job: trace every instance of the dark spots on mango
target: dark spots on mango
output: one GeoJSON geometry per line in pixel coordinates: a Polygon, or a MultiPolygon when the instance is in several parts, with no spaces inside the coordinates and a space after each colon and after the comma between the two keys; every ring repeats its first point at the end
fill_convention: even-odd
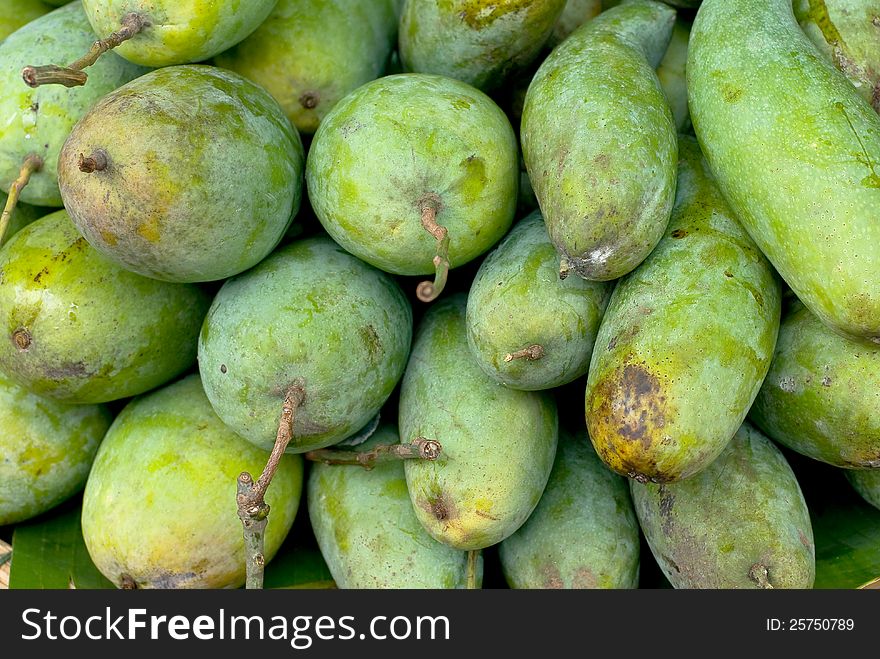
{"type": "Polygon", "coordinates": [[[641,441],[646,449],[650,447],[652,430],[665,426],[664,404],[666,399],[662,392],[658,378],[639,364],[626,364],[615,385],[610,402],[610,413],[617,426],[617,434],[628,441],[641,441]]]}
{"type": "Polygon", "coordinates": [[[43,267],[35,276],[33,279],[34,282],[39,284],[40,283],[43,276],[49,274],[49,270],[48,267],[43,267]]]}
{"type": "Polygon", "coordinates": [[[298,99],[301,106],[306,109],[312,109],[316,108],[320,101],[320,94],[316,91],[310,90],[302,93],[298,99]]]}
{"type": "Polygon", "coordinates": [[[220,370],[222,374],[226,374],[228,370],[226,365],[221,363],[220,370]]]}
{"type": "Polygon", "coordinates": [[[832,378],[826,375],[822,378],[821,383],[823,387],[830,387],[832,383],[832,378]]]}
{"type": "Polygon", "coordinates": [[[733,278],[734,276],[732,272],[729,271],[731,270],[725,270],[724,273],[725,277],[729,278],[733,278]]]}
{"type": "Polygon", "coordinates": [[[31,333],[25,328],[19,328],[12,333],[12,341],[19,351],[24,352],[30,348],[32,341],[31,333]]]}
{"type": "Polygon", "coordinates": [[[445,492],[440,491],[427,496],[422,502],[423,508],[439,521],[444,522],[455,516],[453,503],[445,492]]]}
{"type": "Polygon", "coordinates": [[[598,167],[605,169],[610,165],[611,159],[608,153],[601,153],[594,158],[594,164],[598,167]]]}
{"type": "Polygon", "coordinates": [[[724,84],[722,87],[722,96],[725,101],[729,103],[734,103],[740,100],[743,95],[744,91],[742,88],[736,87],[730,84],[724,84]]]}
{"type": "Polygon", "coordinates": [[[361,327],[358,331],[361,339],[368,351],[371,362],[377,363],[383,354],[381,341],[375,329],[372,325],[368,325],[361,327]]]}
{"type": "Polygon", "coordinates": [[[688,231],[681,229],[676,229],[670,234],[672,238],[679,239],[686,237],[689,233],[688,231]]]}
{"type": "Polygon", "coordinates": [[[663,531],[667,535],[671,533],[673,525],[672,511],[674,506],[675,498],[668,488],[661,485],[659,489],[660,498],[659,503],[659,507],[661,518],[661,527],[663,531]]]}
{"type": "Polygon", "coordinates": [[[475,513],[476,515],[485,519],[489,519],[494,521],[498,521],[500,519],[496,516],[494,516],[485,511],[476,508],[475,513]]]}
{"type": "Polygon", "coordinates": [[[44,369],[45,377],[50,380],[65,380],[69,378],[87,378],[93,374],[84,361],[81,360],[76,362],[67,362],[57,366],[48,367],[44,369]]]}

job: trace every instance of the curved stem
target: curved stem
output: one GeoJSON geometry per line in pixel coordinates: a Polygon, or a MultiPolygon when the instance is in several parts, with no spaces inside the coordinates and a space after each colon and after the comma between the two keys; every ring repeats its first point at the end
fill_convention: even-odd
{"type": "Polygon", "coordinates": [[[246,588],[251,589],[262,589],[265,562],[264,551],[264,535],[267,524],[270,508],[265,501],[265,494],[292,437],[296,410],[303,403],[305,392],[301,386],[296,385],[288,389],[284,401],[275,443],[265,468],[256,483],[249,472],[242,472],[238,478],[237,496],[238,514],[243,526],[246,557],[246,588]]]}
{"type": "Polygon", "coordinates": [[[35,154],[29,154],[25,158],[18,177],[13,183],[10,188],[7,201],[0,217],[0,245],[3,244],[5,235],[13,213],[17,205],[21,192],[27,185],[32,175],[42,169],[43,163],[43,159],[39,156],[35,154]]]}
{"type": "Polygon", "coordinates": [[[516,359],[526,359],[530,361],[540,360],[545,354],[544,348],[539,344],[534,344],[512,353],[508,353],[504,358],[504,362],[510,362],[516,359]]]}
{"type": "Polygon", "coordinates": [[[442,446],[438,441],[419,437],[409,444],[378,445],[367,451],[362,452],[334,449],[321,449],[307,452],[304,457],[308,460],[325,464],[338,465],[359,465],[367,469],[372,469],[376,464],[398,460],[421,459],[431,461],[438,459],[442,451],[442,446]]]}
{"type": "Polygon", "coordinates": [[[421,223],[424,229],[436,239],[437,243],[436,254],[432,261],[435,267],[435,278],[433,282],[424,281],[419,284],[416,291],[418,299],[423,302],[431,302],[440,295],[446,284],[450,265],[448,257],[449,243],[448,231],[445,227],[437,223],[436,218],[439,211],[439,204],[437,198],[429,197],[421,202],[421,223]]]}
{"type": "Polygon", "coordinates": [[[468,550],[467,562],[466,587],[468,589],[477,589],[477,568],[478,558],[480,550],[468,550]]]}
{"type": "Polygon", "coordinates": [[[36,66],[27,66],[23,68],[21,74],[24,81],[27,85],[34,88],[47,84],[58,84],[68,87],[83,86],[87,81],[88,75],[82,70],[94,64],[102,54],[116,47],[135,36],[148,24],[145,18],[135,13],[129,13],[122,18],[120,30],[111,34],[106,38],[94,42],[86,55],[72,63],[67,67],[54,65],[36,66]]]}

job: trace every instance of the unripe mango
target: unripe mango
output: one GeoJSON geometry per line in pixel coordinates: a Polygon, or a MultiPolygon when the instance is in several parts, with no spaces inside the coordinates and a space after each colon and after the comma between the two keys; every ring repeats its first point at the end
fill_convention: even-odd
{"type": "MultiPolygon", "coordinates": [[[[18,203],[13,211],[5,233],[0,239],[0,246],[6,244],[13,235],[26,226],[45,213],[47,209],[41,209],[28,204],[18,203]]],[[[8,196],[4,193],[0,191],[0,208],[5,206],[8,196]]]]}
{"type": "Polygon", "coordinates": [[[846,476],[853,488],[870,504],[879,509],[880,509],[880,469],[869,469],[865,470],[847,470],[846,476]]]}
{"type": "Polygon", "coordinates": [[[5,0],[0,7],[0,42],[20,28],[50,11],[51,7],[39,0],[5,0]]]}
{"type": "Polygon", "coordinates": [[[597,16],[602,10],[602,0],[567,0],[564,8],[554,27],[547,45],[552,48],[560,43],[585,22],[597,16]]]}

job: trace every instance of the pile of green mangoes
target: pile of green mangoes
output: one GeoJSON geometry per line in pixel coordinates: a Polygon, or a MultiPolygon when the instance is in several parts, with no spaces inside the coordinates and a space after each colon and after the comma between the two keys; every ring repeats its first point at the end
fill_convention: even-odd
{"type": "Polygon", "coordinates": [[[255,0],[3,0],[0,9],[0,350],[0,527],[32,519],[82,491],[82,534],[94,565],[116,586],[126,588],[226,588],[243,586],[250,567],[270,560],[303,514],[336,583],[342,588],[453,588],[478,586],[490,556],[513,588],[629,588],[638,586],[642,536],[669,583],[680,588],[809,588],[817,565],[810,513],[788,458],[794,452],[842,469],[863,499],[880,506],[880,0],[255,0]],[[265,490],[265,503],[242,514],[241,483],[265,490]],[[267,524],[254,546],[247,516],[267,524]]]}

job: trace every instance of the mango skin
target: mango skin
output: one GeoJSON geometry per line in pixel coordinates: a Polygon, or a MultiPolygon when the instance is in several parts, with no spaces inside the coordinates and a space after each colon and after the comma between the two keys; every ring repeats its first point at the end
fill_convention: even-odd
{"type": "Polygon", "coordinates": [[[662,3],[638,0],[604,12],[578,29],[548,56],[533,79],[526,96],[522,117],[521,138],[525,163],[552,240],[570,270],[586,279],[604,281],[622,277],[642,262],[660,240],[669,221],[675,195],[677,144],[674,120],[654,70],[665,53],[674,23],[675,11],[662,3]]]}
{"type": "Polygon", "coordinates": [[[80,231],[93,247],[128,270],[157,279],[176,282],[201,282],[223,279],[249,269],[269,254],[280,241],[300,206],[304,157],[302,142],[274,99],[264,90],[237,74],[206,66],[180,66],[157,70],[124,86],[103,98],[72,130],[59,158],[59,180],[64,204],[80,231]],[[87,173],[80,170],[79,158],[103,150],[109,162],[106,170],[87,173]]]}
{"type": "Polygon", "coordinates": [[[515,135],[506,116],[485,94],[459,81],[427,74],[398,74],[367,83],[338,103],[321,124],[310,147],[306,174],[309,198],[320,222],[334,240],[355,256],[387,272],[405,275],[433,274],[437,240],[422,227],[420,205],[428,199],[439,203],[440,209],[435,221],[448,229],[450,266],[456,267],[484,253],[506,233],[514,219],[519,178],[518,149],[515,135]]]}
{"type": "Polygon", "coordinates": [[[303,133],[314,133],[322,120],[338,101],[357,88],[383,74],[396,43],[397,17],[391,0],[281,0],[266,20],[249,38],[214,59],[217,65],[234,71],[263,86],[280,104],[291,123],[303,133]]]}
{"type": "Polygon", "coordinates": [[[555,401],[546,393],[517,391],[505,388],[484,374],[471,357],[466,338],[464,295],[458,294],[432,305],[421,322],[402,384],[399,408],[400,442],[408,443],[420,436],[439,441],[443,449],[437,461],[408,460],[405,465],[407,485],[416,517],[433,538],[457,549],[479,549],[498,543],[516,531],[536,508],[550,475],[557,444],[558,420],[555,401]]]}
{"type": "MultiPolygon", "coordinates": [[[[0,240],[0,246],[5,245],[13,235],[45,213],[46,209],[40,209],[40,208],[19,202],[14,209],[4,236],[0,240]]],[[[0,192],[0,209],[4,208],[8,198],[6,193],[0,192]]]]}
{"type": "Polygon", "coordinates": [[[638,588],[640,540],[638,524],[625,480],[609,471],[600,460],[586,438],[561,432],[553,470],[540,502],[524,526],[499,545],[499,555],[506,580],[512,588],[638,588]]]}
{"type": "Polygon", "coordinates": [[[246,38],[268,17],[278,0],[83,0],[84,7],[95,33],[102,39],[121,28],[123,17],[132,12],[145,16],[149,23],[141,32],[115,49],[123,57],[137,64],[152,67],[160,67],[197,62],[211,58],[246,38]]]}
{"type": "Polygon", "coordinates": [[[51,7],[38,0],[4,0],[0,10],[0,42],[17,30],[28,23],[51,11],[51,7]]]}
{"type": "Polygon", "coordinates": [[[197,287],[160,282],[127,272],[99,255],[78,233],[63,209],[40,219],[21,230],[0,252],[0,329],[5,336],[0,341],[0,370],[13,380],[37,394],[72,403],[99,403],[140,394],[174,378],[194,364],[199,328],[210,301],[197,287]]]}
{"type": "Polygon", "coordinates": [[[0,188],[7,193],[13,181],[17,179],[25,157],[33,152],[44,160],[42,169],[31,176],[29,184],[22,191],[20,200],[30,204],[58,207],[62,205],[57,172],[59,154],[66,138],[80,118],[101,98],[121,85],[147,72],[144,68],[132,64],[112,53],[107,53],[93,66],[88,68],[89,84],[69,89],[59,85],[48,85],[33,89],[27,86],[20,77],[22,68],[29,65],[54,63],[66,65],[86,52],[96,38],[78,1],[69,4],[27,24],[0,44],[0,121],[0,188]]]}
{"type": "Polygon", "coordinates": [[[880,509],[880,469],[871,469],[869,470],[848,470],[845,474],[850,483],[856,491],[863,499],[876,508],[880,509]]]}
{"type": "Polygon", "coordinates": [[[274,444],[284,399],[290,386],[300,385],[305,391],[305,400],[296,412],[293,437],[287,452],[300,453],[338,443],[364,426],[383,406],[403,374],[412,338],[412,310],[394,279],[359,261],[327,238],[313,238],[286,245],[252,270],[224,283],[205,319],[198,345],[200,370],[208,397],[221,419],[237,433],[268,452],[274,444]]]}
{"type": "Polygon", "coordinates": [[[670,42],[666,52],[657,69],[657,76],[673,115],[676,128],[679,133],[683,133],[690,126],[689,117],[686,78],[686,67],[690,29],[686,23],[678,18],[674,25],[670,42]]]}
{"type": "Polygon", "coordinates": [[[815,549],[809,512],[795,476],[781,452],[764,435],[745,423],[716,461],[698,475],[680,482],[661,485],[631,482],[631,490],[639,522],[654,556],[666,577],[675,588],[759,588],[763,569],[772,588],[811,588],[815,575],[815,549]]]}
{"type": "MultiPolygon", "coordinates": [[[[360,466],[313,464],[308,479],[307,497],[311,522],[322,553],[339,588],[462,588],[466,586],[467,554],[442,544],[430,537],[416,519],[408,494],[403,463],[398,461],[378,465],[369,471],[360,466]]],[[[366,451],[378,444],[398,444],[399,440],[397,427],[385,425],[373,437],[352,450],[366,451]]]]}
{"type": "Polygon", "coordinates": [[[722,200],[693,138],[681,137],[678,195],[667,234],[645,262],[616,286],[600,327],[590,366],[585,398],[587,426],[594,446],[609,468],[640,481],[666,482],[691,477],[713,461],[741,425],[770,366],[779,326],[781,303],[780,287],[771,267],[722,200]]]}
{"type": "Polygon", "coordinates": [[[519,221],[497,248],[487,256],[476,275],[468,296],[466,321],[468,343],[474,360],[487,375],[512,389],[529,390],[550,389],[570,382],[586,374],[599,324],[611,293],[611,287],[606,283],[586,281],[577,276],[559,280],[559,259],[538,211],[519,221]],[[534,345],[542,346],[543,356],[536,360],[521,358],[505,363],[505,356],[534,345]]]}
{"type": "Polygon", "coordinates": [[[799,453],[835,466],[855,469],[880,468],[880,418],[876,412],[880,407],[880,348],[849,340],[831,331],[799,303],[782,322],[773,360],[768,374],[750,412],[750,419],[772,439],[799,453]]]}
{"type": "Polygon", "coordinates": [[[44,513],[82,489],[85,483],[99,444],[111,423],[112,415],[105,407],[96,405],[71,405],[34,395],[0,374],[0,454],[3,458],[0,462],[0,526],[17,523],[44,513]]]}
{"type": "Polygon", "coordinates": [[[687,72],[690,111],[695,131],[721,190],[737,217],[800,300],[829,327],[849,337],[880,341],[880,224],[877,220],[880,193],[880,118],[839,71],[821,55],[804,35],[792,13],[791,0],[705,0],[692,29],[687,72]],[[743,49],[744,34],[752,46],[743,49]]]}
{"type": "Polygon", "coordinates": [[[400,20],[399,53],[405,71],[437,74],[460,80],[484,91],[489,91],[503,84],[511,74],[525,67],[537,57],[565,7],[565,0],[406,0],[400,20]]]}
{"type": "MultiPolygon", "coordinates": [[[[232,433],[216,416],[202,390],[198,376],[193,375],[130,402],[117,417],[101,445],[85,489],[82,516],[83,537],[92,560],[105,577],[119,587],[125,574],[141,588],[237,588],[245,582],[245,557],[242,527],[236,509],[236,486],[238,475],[245,470],[257,477],[264,468],[269,455],[232,433]]],[[[265,498],[271,509],[264,537],[266,562],[274,556],[291,527],[298,508],[303,484],[303,464],[300,457],[287,455],[282,458],[265,498]]]]}
{"type": "Polygon", "coordinates": [[[602,0],[567,0],[566,4],[555,25],[546,46],[553,48],[563,41],[573,32],[584,23],[598,15],[602,10],[602,0]]]}
{"type": "Polygon", "coordinates": [[[806,0],[793,0],[793,11],[801,28],[814,45],[844,73],[860,94],[876,111],[880,112],[880,50],[877,43],[880,38],[880,0],[825,0],[821,2],[806,0]]]}

